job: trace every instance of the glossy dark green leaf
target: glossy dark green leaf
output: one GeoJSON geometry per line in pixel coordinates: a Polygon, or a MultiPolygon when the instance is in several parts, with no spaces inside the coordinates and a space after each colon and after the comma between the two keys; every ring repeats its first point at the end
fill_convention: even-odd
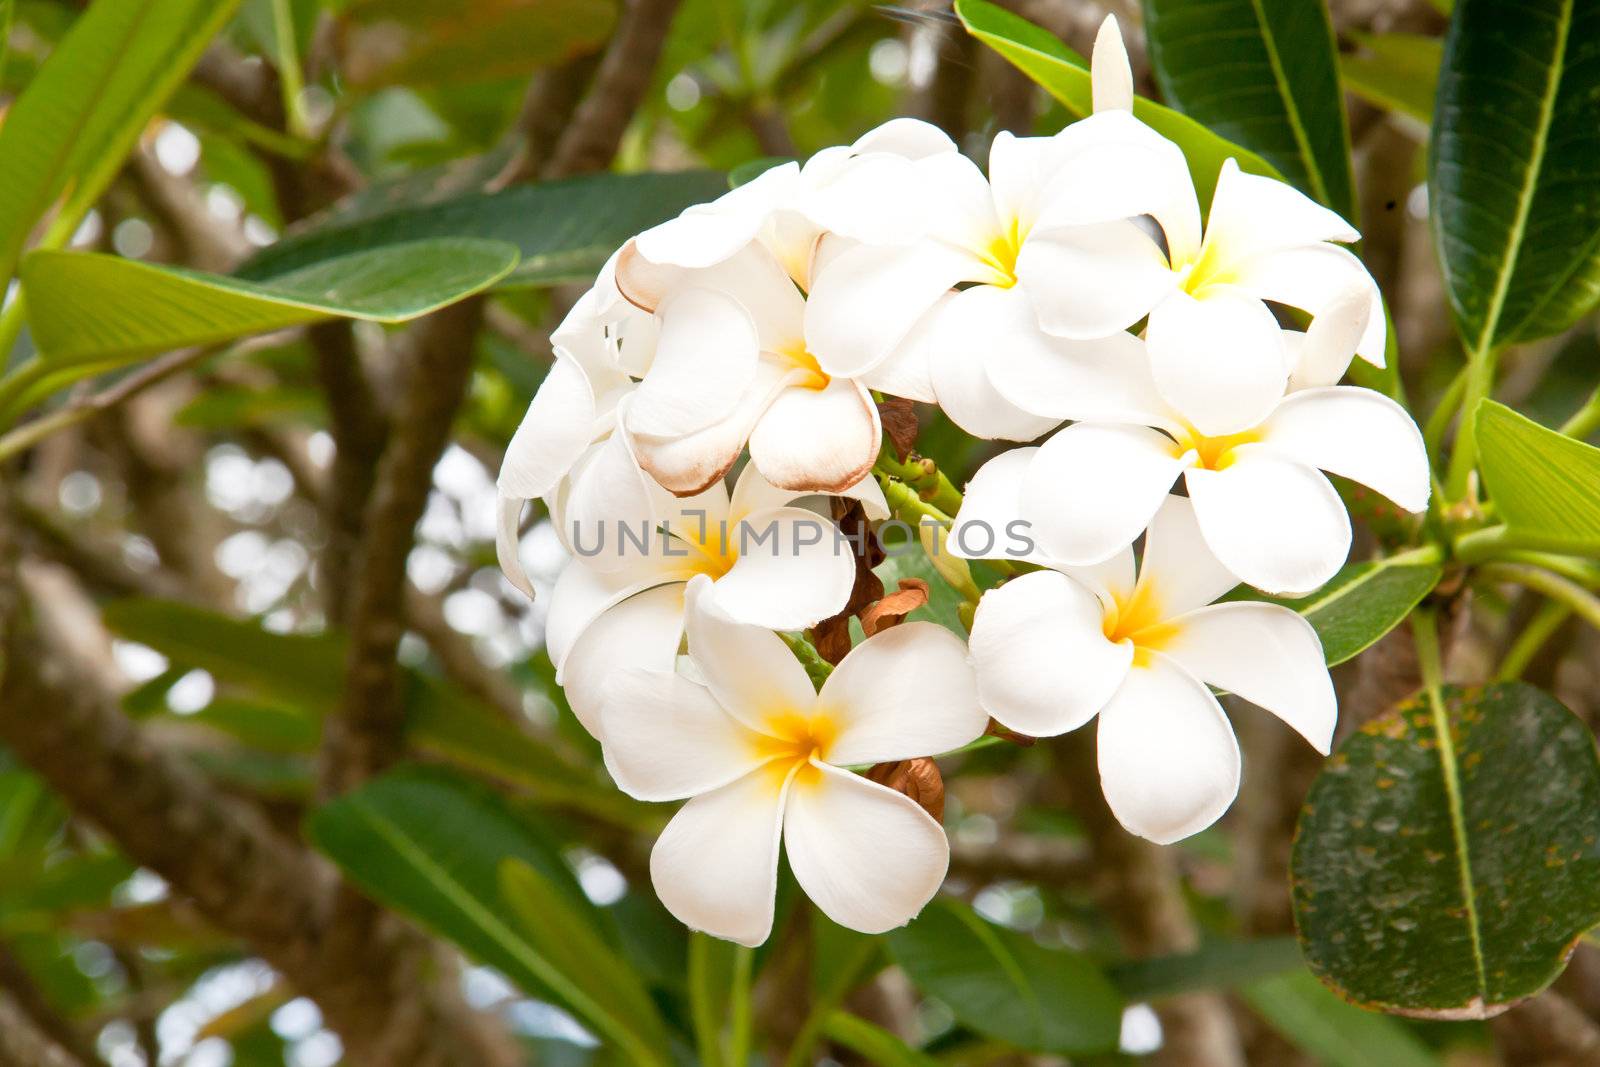
{"type": "Polygon", "coordinates": [[[1107,976],[1129,1000],[1146,1000],[1196,991],[1232,988],[1298,969],[1302,966],[1300,951],[1293,937],[1282,937],[1243,941],[1215,941],[1189,953],[1128,961],[1108,967],[1107,976]]]}
{"type": "Polygon", "coordinates": [[[1600,91],[1600,6],[1568,0],[1460,0],[1451,18],[1438,84],[1429,165],[1430,204],[1446,287],[1467,350],[1485,352],[1502,343],[1548,336],[1565,328],[1600,301],[1600,200],[1592,192],[1600,182],[1600,124],[1595,117],[1595,100],[1600,91]]]}
{"type": "Polygon", "coordinates": [[[966,1027],[1025,1049],[1058,1053],[1108,1052],[1117,1048],[1123,1001],[1104,974],[1084,956],[1070,950],[1045,948],[1027,936],[986,922],[964,903],[942,897],[931,903],[913,923],[887,935],[891,955],[923,993],[942,1000],[966,1027]]]}
{"type": "Polygon", "coordinates": [[[36,343],[46,360],[84,364],[111,357],[132,357],[194,345],[208,344],[337,317],[395,323],[415,318],[481,290],[507,275],[517,263],[517,250],[507,242],[469,238],[439,238],[352,252],[256,281],[90,253],[46,251],[29,254],[22,271],[29,320],[36,343]]]}
{"type": "Polygon", "coordinates": [[[611,254],[632,235],[673,216],[692,204],[709,201],[727,191],[726,176],[709,170],[656,174],[600,174],[535,185],[516,186],[497,193],[463,195],[417,206],[409,205],[347,221],[335,220],[290,237],[264,250],[238,272],[241,279],[262,280],[346,254],[431,237],[474,237],[508,242],[518,247],[522,258],[503,284],[537,285],[589,281],[611,254]]]}
{"type": "MultiPolygon", "coordinates": [[[[955,10],[968,32],[1010,61],[1061,103],[1075,119],[1092,113],[1091,76],[1087,62],[1058,38],[1042,28],[986,0],[957,0],[955,10]]],[[[1282,178],[1276,168],[1254,152],[1219,135],[1184,114],[1141,97],[1134,101],[1135,116],[1178,145],[1186,155],[1202,209],[1208,208],[1222,163],[1231,156],[1245,172],[1282,178]]]]}
{"type": "Polygon", "coordinates": [[[1444,689],[1437,706],[1424,697],[1370,721],[1338,748],[1312,786],[1301,816],[1292,856],[1293,905],[1305,958],[1315,974],[1346,998],[1362,1006],[1417,1017],[1460,1019],[1489,1017],[1544,988],[1559,974],[1579,937],[1600,922],[1600,765],[1588,726],[1552,697],[1528,685],[1513,682],[1480,689],[1444,689]]]}
{"type": "Polygon", "coordinates": [[[1340,54],[1338,58],[1340,74],[1345,87],[1375,106],[1399,113],[1427,125],[1432,122],[1437,79],[1443,53],[1443,44],[1440,38],[1408,33],[1365,34],[1352,32],[1351,36],[1360,47],[1360,51],[1340,54]]]}
{"type": "Polygon", "coordinates": [[[1227,138],[1256,151],[1301,190],[1351,220],[1356,217],[1350,159],[1349,134],[1340,91],[1332,32],[1323,0],[1143,0],[1151,64],[1168,103],[1227,138]]]}
{"type": "MultiPolygon", "coordinates": [[[[513,814],[493,793],[470,780],[436,770],[402,768],[370,781],[315,810],[307,824],[310,838],[365,893],[459,945],[475,958],[498,969],[524,990],[536,996],[553,996],[593,1025],[611,1017],[571,973],[570,942],[552,954],[548,930],[532,938],[522,926],[551,914],[560,923],[589,925],[588,933],[571,935],[603,942],[596,930],[602,920],[552,843],[525,819],[513,814]],[[521,863],[535,873],[541,893],[536,901],[531,886],[519,882],[519,900],[510,903],[501,892],[501,871],[507,863],[521,863]]],[[[665,1057],[651,1044],[619,1031],[607,1034],[624,1046],[634,1064],[665,1064],[665,1057]]]]}
{"type": "Polygon", "coordinates": [[[1403,621],[1417,604],[1438,584],[1443,571],[1437,562],[1406,562],[1414,556],[1400,555],[1389,559],[1347,564],[1319,591],[1303,598],[1261,598],[1290,607],[1304,615],[1319,635],[1327,662],[1331,667],[1355,657],[1403,621]]]}
{"type": "Polygon", "coordinates": [[[1553,431],[1496,402],[1485,399],[1476,411],[1476,431],[1481,471],[1498,515],[1514,533],[1552,549],[1600,555],[1600,449],[1553,431]]]}
{"type": "Polygon", "coordinates": [[[1254,983],[1243,988],[1238,995],[1286,1040],[1325,1067],[1440,1067],[1441,1059],[1400,1021],[1347,1004],[1319,983],[1300,966],[1289,973],[1254,983]]]}
{"type": "Polygon", "coordinates": [[[500,869],[500,890],[521,935],[580,993],[584,1020],[620,1048],[664,1064],[669,1058],[666,1026],[639,977],[598,932],[592,917],[573,910],[563,890],[523,860],[507,859],[500,869]]]}
{"type": "Polygon", "coordinates": [[[101,195],[146,124],[238,5],[238,0],[97,0],[73,25],[24,92],[9,109],[0,132],[0,280],[13,275],[22,247],[36,221],[65,194],[58,225],[46,243],[60,245],[86,209],[101,195]]]}

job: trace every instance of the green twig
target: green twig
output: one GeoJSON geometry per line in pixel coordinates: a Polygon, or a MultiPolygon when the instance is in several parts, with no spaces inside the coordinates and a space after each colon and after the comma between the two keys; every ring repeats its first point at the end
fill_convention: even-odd
{"type": "Polygon", "coordinates": [[[1475,466],[1477,458],[1474,418],[1479,403],[1489,396],[1493,386],[1498,358],[1498,350],[1485,343],[1469,354],[1462,399],[1459,409],[1460,421],[1448,469],[1446,488],[1449,501],[1463,500],[1467,492],[1471,473],[1475,466]]]}
{"type": "Polygon", "coordinates": [[[817,993],[810,1010],[784,1061],[784,1067],[807,1067],[811,1051],[822,1034],[828,1018],[839,1006],[847,993],[857,984],[863,970],[877,957],[879,946],[877,939],[862,937],[853,947],[827,988],[817,993]]]}
{"type": "Polygon", "coordinates": [[[724,1062],[720,1037],[721,1030],[712,989],[712,954],[719,947],[717,942],[708,935],[696,932],[690,934],[688,950],[688,976],[692,1025],[700,1067],[723,1067],[724,1062]]]}
{"type": "Polygon", "coordinates": [[[1526,563],[1496,562],[1486,564],[1479,569],[1478,574],[1483,580],[1509,582],[1528,588],[1564,605],[1590,625],[1600,630],[1600,599],[1577,582],[1541,567],[1526,563]]]}
{"type": "Polygon", "coordinates": [[[1427,454],[1433,459],[1435,467],[1440,467],[1440,455],[1444,437],[1456,414],[1467,379],[1467,369],[1464,365],[1453,378],[1427,420],[1423,435],[1427,454]]]}
{"type": "Polygon", "coordinates": [[[896,457],[891,446],[886,442],[874,470],[881,476],[892,478],[909,486],[923,502],[951,517],[959,511],[962,501],[962,494],[932,460],[911,452],[903,462],[896,457]]]}
{"type": "Polygon", "coordinates": [[[1597,387],[1579,409],[1563,423],[1560,429],[1561,433],[1579,440],[1585,440],[1600,428],[1600,387],[1597,387]]]}
{"type": "Polygon", "coordinates": [[[752,979],[754,952],[752,948],[741,945],[734,950],[734,971],[730,996],[730,1020],[727,1061],[730,1067],[745,1067],[749,1060],[752,1028],[752,979]]]}
{"type": "Polygon", "coordinates": [[[271,0],[277,65],[288,131],[295,138],[310,138],[309,123],[304,111],[304,77],[298,54],[292,8],[290,0],[271,0]]]}
{"type": "Polygon", "coordinates": [[[1545,644],[1560,628],[1572,613],[1572,609],[1564,603],[1554,600],[1547,600],[1542,603],[1508,650],[1495,673],[1496,682],[1516,681],[1545,644]]]}

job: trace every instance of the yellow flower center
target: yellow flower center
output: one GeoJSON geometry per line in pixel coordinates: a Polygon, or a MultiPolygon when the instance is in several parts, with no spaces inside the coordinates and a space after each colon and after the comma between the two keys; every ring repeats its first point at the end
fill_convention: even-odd
{"type": "Polygon", "coordinates": [[[1201,434],[1192,427],[1185,426],[1176,433],[1172,453],[1176,457],[1191,449],[1197,453],[1199,466],[1203,469],[1217,471],[1224,470],[1236,460],[1235,448],[1261,440],[1261,431],[1255,428],[1233,434],[1211,437],[1201,434]]]}
{"type": "Polygon", "coordinates": [[[812,760],[826,761],[828,751],[839,734],[839,724],[833,716],[824,711],[804,713],[788,707],[778,707],[762,716],[762,731],[755,741],[756,757],[764,762],[764,768],[776,789],[795,771],[795,786],[813,784],[820,779],[821,772],[811,764],[812,760]]]}
{"type": "Polygon", "coordinates": [[[738,560],[738,539],[736,525],[732,523],[718,523],[706,519],[703,524],[696,517],[669,525],[668,529],[672,538],[689,550],[684,562],[685,580],[695,574],[704,574],[716,580],[726,575],[738,560]]]}
{"type": "Polygon", "coordinates": [[[1182,264],[1172,263],[1173,269],[1178,272],[1180,288],[1192,296],[1203,299],[1203,290],[1210,286],[1235,284],[1237,274],[1221,245],[1225,243],[1208,233],[1208,239],[1203,240],[1198,254],[1191,261],[1182,264]]]}
{"type": "Polygon", "coordinates": [[[795,340],[782,345],[774,354],[794,367],[806,372],[806,376],[792,384],[797,387],[819,390],[826,388],[832,379],[822,370],[817,360],[807,349],[803,340],[795,340]]]}
{"type": "Polygon", "coordinates": [[[1179,628],[1165,619],[1163,606],[1153,581],[1140,580],[1128,597],[1114,596],[1113,603],[1104,611],[1102,627],[1105,637],[1114,643],[1129,642],[1134,646],[1134,664],[1143,666],[1148,662],[1150,652],[1159,650],[1177,634],[1179,628]]]}
{"type": "Polygon", "coordinates": [[[1020,219],[1013,218],[1000,232],[996,233],[979,252],[981,260],[995,272],[996,278],[990,283],[1002,288],[1009,288],[1017,284],[1016,265],[1022,244],[1027,235],[1024,231],[1020,219]]]}

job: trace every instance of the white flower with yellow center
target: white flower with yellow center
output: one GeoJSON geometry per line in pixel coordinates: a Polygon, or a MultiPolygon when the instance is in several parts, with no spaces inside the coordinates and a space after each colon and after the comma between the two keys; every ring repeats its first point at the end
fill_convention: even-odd
{"type": "Polygon", "coordinates": [[[932,623],[906,623],[878,634],[851,650],[816,693],[804,669],[779,637],[764,629],[735,623],[714,606],[710,579],[698,576],[687,586],[689,655],[702,682],[670,671],[622,670],[606,695],[601,714],[607,764],[623,791],[651,802],[688,799],[657,841],[651,857],[651,878],[662,903],[686,926],[752,947],[765,941],[772,927],[780,840],[799,886],[840,926],[877,934],[909,922],[936,892],[948,867],[948,845],[940,824],[907,796],[854,774],[845,767],[936,755],[980,737],[986,723],[961,639],[932,623]]]}
{"type": "MultiPolygon", "coordinates": [[[[731,496],[720,482],[692,499],[645,493],[650,483],[627,459],[627,435],[619,432],[595,452],[595,471],[581,470],[572,478],[573,493],[591,493],[599,499],[557,501],[554,515],[566,543],[578,556],[560,573],[550,599],[544,640],[573,711],[588,730],[599,736],[598,708],[609,676],[620,666],[670,669],[682,640],[685,585],[698,574],[710,579],[706,598],[736,620],[776,630],[801,630],[841,611],[847,602],[856,575],[852,547],[831,519],[790,503],[801,494],[771,486],[752,463],[741,472],[731,496]]],[[[870,518],[887,518],[888,510],[876,481],[868,477],[842,494],[861,501],[870,518]]]]}
{"type": "MultiPolygon", "coordinates": [[[[1432,487],[1425,447],[1415,422],[1399,404],[1375,391],[1347,386],[1311,386],[1278,398],[1261,421],[1230,435],[1207,436],[1162,401],[1146,368],[1144,387],[1129,392],[1147,413],[1131,419],[1078,422],[1062,430],[1037,449],[1020,449],[992,461],[979,471],[956,523],[1001,521],[984,514],[989,508],[1028,522],[1042,557],[1070,565],[1094,565],[1135,541],[1181,475],[1209,551],[1244,582],[1271,593],[1300,596],[1331,579],[1348,557],[1353,532],[1344,504],[1323,470],[1366,485],[1409,512],[1425,511],[1432,487]]],[[[1308,380],[1318,381],[1343,369],[1327,348],[1353,342],[1365,321],[1365,298],[1355,293],[1297,338],[1308,380]]],[[[956,547],[985,543],[971,534],[953,538],[956,547]]]]}
{"type": "Polygon", "coordinates": [[[1324,754],[1328,753],[1338,710],[1317,634],[1303,618],[1285,607],[1255,602],[1211,603],[1238,582],[1207,549],[1187,500],[1169,496],[1150,525],[1136,579],[1131,547],[1094,569],[1046,569],[1024,575],[986,593],[978,604],[970,640],[982,707],[1008,728],[1039,737],[1073,730],[1099,715],[1097,746],[1101,784],[1111,810],[1129,831],[1164,845],[1194,834],[1219,818],[1237,796],[1241,757],[1231,725],[1207,685],[1236,694],[1278,716],[1324,754]]]}
{"type": "Polygon", "coordinates": [[[1096,114],[1066,128],[1054,140],[1062,162],[1053,170],[1051,197],[1016,263],[1016,277],[1035,295],[1042,329],[1063,338],[1095,338],[1148,320],[1145,332],[1156,383],[1167,402],[1202,433],[1215,436],[1239,432],[1260,423],[1283,393],[1295,361],[1268,301],[1318,315],[1354,287],[1365,293],[1372,311],[1356,353],[1382,367],[1386,326],[1376,285],[1356,256],[1332,242],[1353,242],[1360,236],[1346,221],[1281,181],[1243,173],[1231,159],[1223,164],[1203,232],[1199,203],[1182,150],[1132,116],[1126,55],[1112,20],[1108,19],[1095,48],[1096,114]]]}

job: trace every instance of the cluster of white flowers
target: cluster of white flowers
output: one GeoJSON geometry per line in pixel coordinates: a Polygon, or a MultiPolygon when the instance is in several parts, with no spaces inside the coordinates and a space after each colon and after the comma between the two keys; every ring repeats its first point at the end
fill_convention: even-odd
{"type": "Polygon", "coordinates": [[[1357,258],[1338,244],[1359,237],[1344,220],[1281,182],[1223,166],[1205,223],[1183,151],[1133,116],[1130,68],[1114,20],[1107,19],[1093,53],[1094,114],[1051,137],[995,137],[986,175],[933,126],[902,118],[800,164],[785,164],[626,243],[554,335],[556,362],[510,446],[501,476],[500,559],[511,581],[532,595],[517,552],[522,505],[542,497],[573,555],[548,604],[547,646],[574,711],[600,742],[617,785],[639,799],[689,799],[657,843],[651,869],[659,897],[688,926],[752,945],[770,933],[780,838],[800,886],[836,922],[873,933],[908,922],[940,886],[949,852],[941,826],[911,799],[849,768],[943,753],[977,739],[990,721],[1036,737],[1073,730],[1098,714],[1099,767],[1107,802],[1128,830],[1167,843],[1211,825],[1238,793],[1239,746],[1210,685],[1265,707],[1326,753],[1335,727],[1336,703],[1316,632],[1294,611],[1258,601],[1212,603],[1241,582],[1273,594],[1306,594],[1331,579],[1350,551],[1350,520],[1324,470],[1364,483],[1410,512],[1425,509],[1431,484],[1421,438],[1409,414],[1382,394],[1336,384],[1355,356],[1382,365],[1386,327],[1377,288],[1357,258]],[[802,630],[844,610],[856,575],[848,541],[784,533],[830,521],[795,502],[814,493],[856,498],[872,520],[889,514],[872,472],[883,437],[873,392],[938,405],[962,430],[985,439],[1030,442],[1071,421],[1042,445],[1005,451],[976,473],[955,523],[989,530],[949,544],[996,543],[993,532],[1028,524],[1033,568],[986,593],[977,606],[969,645],[934,624],[902,624],[859,643],[818,691],[776,631],[802,630]],[[586,551],[584,531],[664,530],[632,551],[586,551]],[[729,531],[741,521],[777,535],[783,551],[748,551],[729,531]],[[1285,329],[1269,303],[1307,313],[1309,329],[1285,329]],[[748,447],[749,459],[730,495],[723,480],[748,447]]]}

